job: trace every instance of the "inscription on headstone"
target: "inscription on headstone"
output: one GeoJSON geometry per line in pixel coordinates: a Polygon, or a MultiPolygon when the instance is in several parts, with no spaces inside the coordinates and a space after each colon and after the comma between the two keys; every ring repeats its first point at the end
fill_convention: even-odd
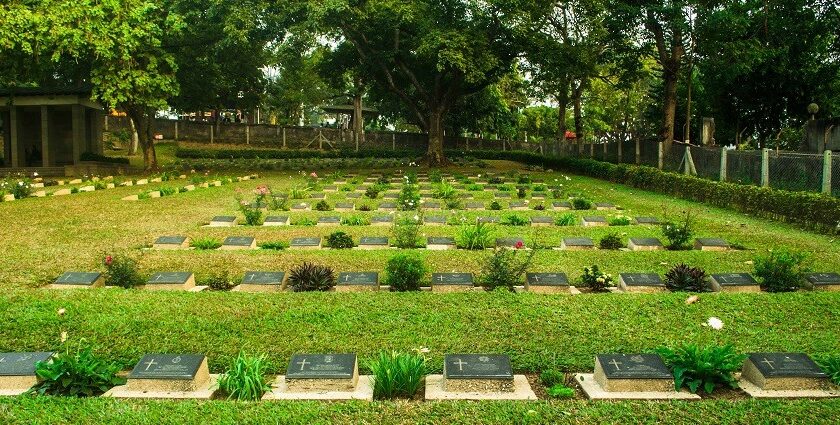
{"type": "Polygon", "coordinates": [[[282,284],[285,276],[285,272],[271,272],[249,271],[244,274],[242,284],[261,285],[277,285],[282,284]]]}
{"type": "Polygon", "coordinates": [[[149,354],[144,356],[129,374],[129,379],[152,379],[175,380],[190,380],[194,379],[201,365],[205,359],[205,355],[195,354],[149,354]]]}
{"type": "Polygon", "coordinates": [[[513,375],[509,357],[505,355],[483,354],[446,354],[444,364],[444,375],[446,379],[479,379],[512,380],[513,375]]]}
{"type": "Polygon", "coordinates": [[[48,352],[12,352],[8,353],[0,353],[0,376],[35,376],[36,363],[41,362],[45,362],[51,358],[54,353],[48,352]]]}
{"type": "Polygon", "coordinates": [[[101,278],[102,274],[98,272],[66,272],[57,278],[54,284],[65,285],[81,285],[88,286],[94,284],[101,278]]]}
{"type": "Polygon", "coordinates": [[[664,284],[661,278],[658,274],[648,273],[620,273],[620,279],[628,286],[660,286],[664,284]]]}
{"type": "Polygon", "coordinates": [[[564,273],[526,273],[526,280],[529,285],[540,286],[569,286],[568,276],[564,273]]]}
{"type": "Polygon", "coordinates": [[[374,272],[341,272],[338,277],[338,284],[343,285],[378,285],[378,273],[374,272]]]}
{"type": "Polygon", "coordinates": [[[147,280],[146,284],[184,284],[194,275],[190,272],[156,272],[147,280]]]}
{"type": "Polygon", "coordinates": [[[224,246],[249,247],[255,243],[255,237],[237,236],[230,236],[225,239],[223,243],[224,246]]]}
{"type": "Polygon", "coordinates": [[[388,246],[389,242],[389,237],[378,237],[364,236],[360,238],[360,246],[364,245],[373,246],[388,246]]]}
{"type": "Polygon", "coordinates": [[[473,285],[473,275],[470,273],[432,273],[432,285],[473,285]]]}
{"type": "Polygon", "coordinates": [[[763,376],[767,378],[795,377],[802,378],[826,378],[827,374],[808,356],[802,353],[751,353],[748,358],[763,376]]]}
{"type": "Polygon", "coordinates": [[[294,354],[291,359],[286,374],[286,379],[353,379],[356,370],[357,359],[355,354],[294,354]]]}
{"type": "Polygon", "coordinates": [[[672,375],[658,354],[598,354],[596,358],[607,379],[671,379],[672,375]]]}
{"type": "Polygon", "coordinates": [[[183,236],[161,236],[155,240],[154,245],[181,245],[185,243],[187,238],[183,236]]]}
{"type": "Polygon", "coordinates": [[[297,238],[293,238],[291,241],[290,246],[295,247],[306,247],[319,246],[321,243],[321,238],[317,237],[301,237],[297,238]]]}

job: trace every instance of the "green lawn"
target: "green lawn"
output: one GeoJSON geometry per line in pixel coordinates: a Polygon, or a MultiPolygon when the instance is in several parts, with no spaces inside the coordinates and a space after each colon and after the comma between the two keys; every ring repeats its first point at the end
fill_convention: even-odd
{"type": "MultiPolygon", "coordinates": [[[[198,352],[207,354],[212,372],[218,373],[239,350],[269,354],[272,373],[282,373],[294,352],[356,352],[364,359],[384,349],[409,350],[428,346],[432,367],[439,371],[444,353],[457,351],[509,353],[516,371],[529,372],[556,366],[571,372],[592,370],[594,354],[606,351],[643,351],[684,341],[732,343],[741,351],[804,351],[816,357],[840,353],[835,316],[840,306],[840,293],[803,292],[788,294],[705,294],[697,304],[685,305],[686,294],[597,294],[581,296],[490,293],[449,294],[427,293],[310,294],[182,293],[145,292],[112,288],[88,291],[56,291],[37,288],[67,270],[100,270],[104,254],[123,251],[139,255],[142,272],[193,270],[199,280],[223,268],[237,278],[247,270],[287,270],[305,260],[330,265],[338,271],[380,271],[397,250],[204,252],[192,251],[140,251],[158,236],[179,234],[191,237],[241,235],[255,236],[258,241],[288,241],[295,236],[323,236],[340,229],[354,236],[389,236],[389,227],[357,227],[203,228],[213,215],[236,214],[235,196],[238,190],[248,195],[257,183],[267,183],[278,192],[303,183],[303,177],[276,172],[251,181],[137,202],[120,201],[124,196],[171,183],[0,203],[0,213],[7,221],[0,228],[3,252],[0,258],[0,352],[56,349],[61,325],[54,311],[67,307],[66,326],[72,341],[83,337],[94,345],[97,353],[130,366],[146,352],[198,352]],[[726,324],[718,333],[700,325],[713,315],[726,324]]],[[[284,403],[272,404],[143,402],[41,399],[0,399],[0,423],[196,423],[213,416],[220,423],[334,422],[339,423],[634,423],[701,423],[817,423],[840,413],[838,401],[809,402],[704,401],[699,403],[590,403],[581,401],[526,403],[284,403]]],[[[582,192],[595,202],[612,202],[626,209],[620,215],[662,217],[665,204],[673,214],[688,208],[697,213],[698,237],[720,237],[748,249],[730,252],[669,251],[663,252],[594,251],[586,252],[538,250],[531,271],[563,271],[576,281],[584,267],[596,263],[608,272],[664,272],[681,261],[710,272],[752,272],[751,260],[773,248],[786,246],[808,251],[814,271],[840,271],[840,241],[824,235],[588,178],[533,172],[551,185],[556,177],[570,192],[582,192]]],[[[612,230],[627,237],[661,236],[658,227],[636,226],[609,228],[559,227],[539,228],[496,226],[496,236],[518,236],[556,247],[564,236],[587,236],[596,240],[612,230]]],[[[433,272],[478,272],[487,252],[418,250],[433,272]]],[[[424,227],[425,236],[454,236],[457,227],[424,227]]],[[[294,218],[328,215],[382,215],[359,211],[352,213],[288,212],[294,218]]],[[[511,211],[454,212],[469,218],[488,215],[505,216],[511,211]]],[[[520,215],[560,215],[555,211],[524,211],[520,215]]],[[[510,163],[490,162],[498,171],[515,167],[510,163]]],[[[617,212],[592,211],[577,214],[610,216],[617,212]]],[[[330,203],[343,199],[341,192],[327,194],[330,203]]],[[[489,202],[491,194],[478,192],[475,199],[489,202]]],[[[486,174],[487,168],[466,171],[486,174]]]]}

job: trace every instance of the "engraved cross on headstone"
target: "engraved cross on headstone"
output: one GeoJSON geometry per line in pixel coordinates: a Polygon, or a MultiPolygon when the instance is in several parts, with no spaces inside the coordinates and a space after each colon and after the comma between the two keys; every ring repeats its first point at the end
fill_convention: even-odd
{"type": "Polygon", "coordinates": [[[345,280],[346,282],[350,280],[351,276],[348,274],[349,275],[345,275],[345,280]]]}
{"type": "Polygon", "coordinates": [[[615,359],[608,363],[611,364],[617,369],[615,370],[620,370],[619,364],[620,365],[622,364],[622,362],[617,362],[617,360],[615,359]]]}
{"type": "Polygon", "coordinates": [[[150,367],[156,364],[157,364],[157,361],[156,363],[152,357],[146,364],[145,372],[146,371],[148,371],[150,367]]]}
{"type": "Polygon", "coordinates": [[[775,367],[773,366],[774,362],[770,360],[769,360],[765,357],[763,361],[761,362],[767,364],[770,369],[775,370],[775,367]]]}
{"type": "Polygon", "coordinates": [[[540,279],[538,275],[534,275],[532,279],[536,282],[539,282],[540,280],[540,279]]]}
{"type": "Polygon", "coordinates": [[[463,371],[463,365],[465,365],[468,363],[461,361],[463,360],[459,358],[457,362],[453,362],[459,366],[459,371],[463,371]]]}
{"type": "Polygon", "coordinates": [[[304,370],[304,368],[307,362],[308,361],[305,358],[300,361],[301,362],[297,362],[301,367],[300,371],[304,370]]]}
{"type": "Polygon", "coordinates": [[[443,275],[439,275],[441,276],[438,276],[438,280],[441,282],[442,282],[446,279],[445,278],[443,275]]]}

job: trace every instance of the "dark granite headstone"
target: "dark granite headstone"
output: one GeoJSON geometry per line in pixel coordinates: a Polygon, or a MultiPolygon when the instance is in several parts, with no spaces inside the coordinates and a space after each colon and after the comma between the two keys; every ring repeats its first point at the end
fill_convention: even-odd
{"type": "Polygon", "coordinates": [[[72,285],[89,286],[94,284],[103,275],[98,272],[65,272],[55,280],[54,284],[65,285],[72,285]]]}
{"type": "Polygon", "coordinates": [[[371,218],[371,224],[390,224],[394,222],[393,216],[376,216],[371,218]]]}
{"type": "Polygon", "coordinates": [[[575,238],[564,238],[563,241],[564,245],[568,247],[593,247],[594,243],[591,238],[581,237],[577,237],[575,238]]]}
{"type": "Polygon", "coordinates": [[[725,240],[718,238],[697,238],[696,241],[697,245],[704,247],[725,248],[730,246],[725,240]]]}
{"type": "Polygon", "coordinates": [[[253,245],[255,241],[255,237],[235,236],[231,236],[226,238],[223,242],[223,246],[228,246],[247,247],[253,245]]]}
{"type": "Polygon", "coordinates": [[[511,201],[509,205],[511,209],[512,208],[524,208],[526,207],[526,203],[523,201],[511,201]]]}
{"type": "Polygon", "coordinates": [[[319,217],[318,220],[318,224],[340,224],[341,220],[340,217],[336,216],[329,216],[325,217],[319,217]]]}
{"type": "Polygon", "coordinates": [[[641,216],[640,217],[636,217],[635,219],[638,224],[642,224],[653,225],[660,224],[659,220],[655,217],[641,216]]]}
{"type": "Polygon", "coordinates": [[[389,246],[389,237],[376,237],[364,236],[360,238],[359,246],[389,246]]]}
{"type": "Polygon", "coordinates": [[[511,194],[508,192],[497,192],[493,195],[497,198],[511,198],[511,194]]]}
{"type": "Polygon", "coordinates": [[[499,217],[491,216],[487,216],[489,217],[478,217],[477,220],[478,223],[499,223],[500,221],[499,217]]]}
{"type": "Polygon", "coordinates": [[[446,224],[447,220],[448,219],[444,216],[426,216],[424,217],[424,221],[425,223],[434,224],[446,224]]]}
{"type": "Polygon", "coordinates": [[[249,271],[244,274],[242,284],[261,285],[281,285],[285,277],[285,272],[271,272],[249,271]]]}
{"type": "Polygon", "coordinates": [[[384,202],[380,203],[378,208],[381,209],[396,209],[397,205],[396,203],[392,202],[384,202]]]}
{"type": "Polygon", "coordinates": [[[599,354],[596,357],[602,368],[607,379],[672,379],[671,373],[664,363],[659,355],[653,354],[599,354]]]}
{"type": "Polygon", "coordinates": [[[236,216],[216,216],[211,219],[211,222],[216,223],[232,223],[236,220],[236,216]]]}
{"type": "Polygon", "coordinates": [[[572,206],[570,202],[564,201],[562,202],[553,202],[552,204],[553,208],[560,209],[572,209],[572,206]]]}
{"type": "Polygon", "coordinates": [[[292,211],[293,210],[305,210],[309,208],[309,205],[306,203],[296,203],[291,206],[292,211]]]}
{"type": "Polygon", "coordinates": [[[390,193],[385,193],[383,196],[384,199],[398,199],[399,197],[399,193],[398,193],[388,192],[390,193]]]}
{"type": "Polygon", "coordinates": [[[294,354],[291,359],[286,374],[286,379],[353,379],[356,369],[357,359],[355,354],[294,354]]]}
{"type": "Polygon", "coordinates": [[[48,352],[11,352],[9,353],[0,353],[0,376],[35,376],[36,362],[45,362],[51,358],[54,353],[48,352]]]}
{"type": "Polygon", "coordinates": [[[601,209],[611,209],[615,208],[615,205],[611,203],[605,202],[601,202],[603,203],[597,203],[595,204],[596,208],[601,209]]]}
{"type": "Polygon", "coordinates": [[[428,237],[427,240],[427,245],[455,245],[455,239],[451,237],[428,237]]]}
{"type": "Polygon", "coordinates": [[[748,273],[728,273],[724,274],[712,274],[711,277],[713,279],[719,284],[723,286],[735,286],[758,285],[757,281],[748,273]]]}
{"type": "Polygon", "coordinates": [[[836,273],[807,273],[806,276],[806,280],[811,284],[816,286],[823,285],[840,285],[840,274],[836,273]]]}
{"type": "Polygon", "coordinates": [[[430,209],[440,209],[441,207],[441,203],[439,202],[428,202],[424,204],[425,208],[430,209]]]}
{"type": "Polygon", "coordinates": [[[310,196],[311,199],[317,199],[322,200],[326,198],[326,195],[323,193],[311,193],[310,196]]]}
{"type": "Polygon", "coordinates": [[[601,216],[584,216],[583,219],[585,222],[592,223],[606,223],[607,221],[605,217],[601,216]]]}
{"type": "Polygon", "coordinates": [[[662,278],[658,274],[648,273],[620,273],[620,279],[628,286],[660,286],[664,285],[662,278]]]}
{"type": "Polygon", "coordinates": [[[184,284],[194,275],[190,272],[157,272],[152,275],[146,282],[146,284],[184,284]]]}
{"type": "Polygon", "coordinates": [[[540,286],[569,286],[568,276],[564,273],[526,273],[526,280],[529,285],[540,286]]]}
{"type": "Polygon", "coordinates": [[[480,202],[470,202],[466,203],[465,208],[469,210],[476,210],[483,209],[485,208],[484,203],[480,202]]]}
{"type": "Polygon", "coordinates": [[[554,221],[552,217],[544,216],[536,216],[531,218],[531,223],[537,225],[541,224],[545,225],[549,225],[553,224],[554,221]]]}
{"type": "Polygon", "coordinates": [[[827,374],[808,356],[802,353],[751,353],[748,358],[763,376],[767,378],[826,378],[827,374]]]}
{"type": "Polygon", "coordinates": [[[492,379],[513,380],[513,374],[509,357],[506,355],[484,354],[446,354],[444,362],[444,377],[447,379],[492,379]]]}
{"type": "Polygon", "coordinates": [[[194,379],[202,363],[205,359],[205,355],[195,354],[147,354],[141,360],[133,369],[129,375],[129,379],[150,379],[173,380],[189,380],[194,379]]]}
{"type": "Polygon", "coordinates": [[[473,285],[473,275],[470,273],[432,273],[432,285],[473,285]]]}
{"type": "Polygon", "coordinates": [[[374,272],[343,272],[339,274],[337,281],[339,285],[378,285],[379,282],[378,277],[378,273],[374,272]]]}
{"type": "Polygon", "coordinates": [[[269,224],[273,223],[288,224],[289,222],[289,217],[287,216],[269,216],[265,218],[264,223],[269,223],[269,224]]]}
{"type": "Polygon", "coordinates": [[[508,247],[510,248],[515,247],[520,243],[524,248],[524,239],[517,237],[510,237],[508,238],[497,238],[495,242],[497,247],[508,247]]]}
{"type": "Polygon", "coordinates": [[[335,204],[335,208],[337,209],[350,210],[354,208],[355,206],[353,203],[341,202],[335,204]]]}
{"type": "Polygon", "coordinates": [[[183,236],[161,236],[155,240],[154,245],[181,245],[185,243],[187,238],[183,236]]]}
{"type": "Polygon", "coordinates": [[[356,193],[350,192],[352,193],[346,193],[345,196],[346,198],[351,199],[357,199],[361,198],[362,194],[360,193],[356,193]]]}
{"type": "Polygon", "coordinates": [[[317,237],[300,237],[298,238],[292,238],[290,245],[292,247],[308,247],[319,246],[321,242],[321,238],[317,237]]]}
{"type": "Polygon", "coordinates": [[[663,246],[660,240],[656,238],[631,238],[630,241],[633,245],[641,247],[659,247],[663,246]]]}

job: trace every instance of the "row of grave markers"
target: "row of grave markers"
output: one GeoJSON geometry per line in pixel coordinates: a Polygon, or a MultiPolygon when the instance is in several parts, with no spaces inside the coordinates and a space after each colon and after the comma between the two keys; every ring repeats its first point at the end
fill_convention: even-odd
{"type": "MultiPolygon", "coordinates": [[[[537,400],[526,376],[513,374],[509,356],[497,354],[464,353],[444,355],[443,374],[425,376],[425,400],[537,400]]],[[[291,357],[285,374],[276,377],[261,400],[373,400],[373,376],[359,374],[357,355],[350,353],[330,353],[326,354],[296,354],[291,357]]],[[[595,355],[594,373],[575,374],[575,380],[589,399],[691,400],[700,399],[698,395],[675,389],[674,377],[658,354],[631,354],[612,353],[595,355]]],[[[125,384],[107,390],[104,397],[162,399],[212,399],[217,391],[219,375],[209,373],[206,355],[184,353],[180,354],[146,354],[130,371],[125,384]]],[[[802,353],[750,353],[743,365],[739,385],[746,393],[755,398],[827,398],[840,396],[836,386],[810,357],[802,353]]],[[[53,352],[19,352],[15,353],[0,353],[0,395],[17,395],[25,393],[38,382],[35,372],[38,362],[50,362],[53,352]]]]}
{"type": "MultiPolygon", "coordinates": [[[[199,188],[221,187],[224,183],[222,180],[214,180],[196,184],[191,184],[181,187],[187,192],[193,191],[199,188]]],[[[257,175],[246,175],[248,176],[235,177],[232,181],[237,182],[247,181],[257,177],[257,175]]],[[[133,183],[130,181],[123,183],[123,186],[141,185],[148,184],[149,180],[143,179],[133,183]]],[[[155,191],[148,191],[148,198],[161,198],[162,194],[160,190],[155,191]]],[[[136,201],[140,200],[141,195],[130,195],[122,198],[123,201],[136,201]]],[[[162,179],[158,178],[151,181],[159,183],[162,179]]],[[[182,174],[181,178],[186,178],[186,176],[182,174]]]]}
{"type": "MultiPolygon", "coordinates": [[[[163,236],[156,239],[152,245],[152,249],[169,250],[190,249],[190,238],[183,236],[163,236]]],[[[218,250],[246,250],[257,249],[256,237],[247,236],[231,236],[225,238],[218,250]]],[[[559,247],[551,247],[556,250],[592,250],[597,248],[592,238],[584,237],[563,238],[559,247]]],[[[658,238],[629,238],[627,248],[632,251],[646,251],[665,250],[664,246],[658,238]]],[[[724,240],[716,238],[698,238],[694,245],[695,249],[703,251],[726,251],[730,249],[730,245],[724,240]]],[[[392,248],[388,236],[364,236],[359,239],[358,249],[387,249],[392,248]]],[[[444,250],[457,249],[456,239],[452,237],[427,237],[425,248],[429,250],[444,250]]],[[[322,249],[322,241],[321,237],[297,237],[291,239],[289,247],[293,249],[322,249]]],[[[496,238],[495,243],[497,247],[521,248],[529,249],[524,239],[520,237],[496,238]]]]}
{"type": "MultiPolygon", "coordinates": [[[[536,203],[532,205],[527,201],[509,201],[506,208],[500,206],[500,210],[527,211],[533,210],[537,211],[536,206],[543,206],[542,210],[567,211],[575,210],[569,201],[557,201],[545,204],[541,203],[536,203]]],[[[486,203],[481,201],[467,202],[461,207],[455,208],[448,208],[439,201],[425,201],[421,199],[420,207],[425,210],[468,210],[472,211],[487,210],[494,210],[487,207],[486,203]]],[[[356,205],[352,202],[337,202],[330,208],[336,211],[347,212],[356,211],[356,205]]],[[[398,204],[394,201],[377,202],[376,211],[398,211],[398,204]]],[[[288,208],[293,211],[312,211],[312,204],[303,201],[292,203],[288,208]]],[[[603,211],[616,210],[616,207],[596,206],[596,210],[603,211]]],[[[360,196],[354,197],[348,196],[348,198],[360,198],[360,196]]],[[[257,205],[252,203],[252,207],[260,207],[257,205]]],[[[596,205],[613,205],[601,203],[596,205]]]]}
{"type": "MultiPolygon", "coordinates": [[[[288,290],[286,273],[281,271],[248,271],[244,275],[240,284],[232,290],[247,292],[271,292],[288,290]]],[[[538,293],[580,293],[576,286],[571,285],[567,275],[561,272],[553,273],[526,273],[525,285],[518,289],[538,293]]],[[[142,285],[142,289],[153,290],[184,290],[196,292],[207,288],[203,286],[196,286],[194,274],[190,272],[159,272],[154,274],[142,285]]],[[[337,278],[335,290],[341,292],[386,290],[391,288],[380,285],[379,272],[340,272],[337,278]]],[[[624,292],[640,292],[644,293],[659,292],[667,290],[662,277],[654,273],[620,273],[618,277],[618,290],[624,292]]],[[[749,273],[725,273],[710,275],[711,290],[729,292],[760,292],[760,286],[749,273]]],[[[432,273],[429,290],[436,292],[456,292],[478,290],[472,273],[432,273]]],[[[65,272],[49,287],[57,289],[76,289],[100,287],[104,286],[104,276],[98,272],[65,272]]],[[[840,290],[840,273],[811,273],[806,276],[807,285],[814,289],[835,291],[840,290]]]]}
{"type": "MultiPolygon", "coordinates": [[[[205,227],[233,227],[238,225],[238,216],[214,216],[205,227]]],[[[290,217],[286,215],[272,215],[265,218],[262,225],[267,227],[272,226],[286,226],[291,225],[290,217]]],[[[585,227],[609,226],[608,218],[601,216],[583,216],[580,223],[585,227]]],[[[423,225],[439,226],[449,224],[447,216],[439,215],[423,216],[423,225]]],[[[551,226],[555,225],[555,219],[550,216],[535,216],[527,218],[532,226],[551,226]]],[[[340,225],[342,221],[341,216],[323,216],[318,218],[317,225],[340,225]]],[[[386,216],[375,216],[371,218],[370,225],[391,225],[395,222],[392,215],[386,216]]],[[[632,220],[637,224],[650,225],[660,224],[658,220],[654,217],[637,217],[632,220]]],[[[476,222],[490,224],[500,224],[500,218],[495,216],[476,217],[476,222]]],[[[349,211],[337,207],[335,211],[349,211]]],[[[391,211],[396,211],[396,207],[391,211]]]]}

